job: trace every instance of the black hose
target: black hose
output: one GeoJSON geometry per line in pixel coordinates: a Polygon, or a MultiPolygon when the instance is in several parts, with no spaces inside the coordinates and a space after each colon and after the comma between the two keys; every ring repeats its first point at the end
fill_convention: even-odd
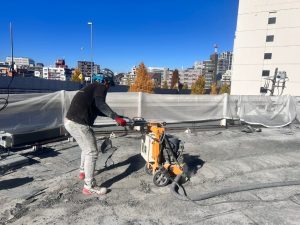
{"type": "Polygon", "coordinates": [[[260,189],[276,187],[291,186],[296,185],[300,185],[300,181],[299,180],[293,181],[289,181],[277,182],[267,183],[251,184],[246,186],[227,188],[216,191],[209,193],[203,194],[193,197],[189,197],[186,193],[184,188],[183,187],[180,183],[181,175],[178,175],[174,180],[171,185],[170,190],[172,195],[176,197],[177,199],[185,201],[200,201],[226,194],[235,193],[245,191],[260,189]]]}
{"type": "Polygon", "coordinates": [[[14,77],[13,74],[9,82],[7,89],[7,97],[5,98],[1,97],[0,100],[5,102],[3,104],[3,105],[0,109],[0,111],[4,110],[7,106],[9,104],[9,100],[8,102],[10,95],[10,87],[12,83],[13,79],[14,81],[14,77]]]}

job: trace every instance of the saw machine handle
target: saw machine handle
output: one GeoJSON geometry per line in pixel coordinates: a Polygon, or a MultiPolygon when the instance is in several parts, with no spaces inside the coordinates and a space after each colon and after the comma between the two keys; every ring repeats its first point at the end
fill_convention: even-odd
{"type": "Polygon", "coordinates": [[[123,119],[125,119],[129,127],[129,128],[138,127],[145,128],[147,126],[151,127],[152,126],[164,127],[166,126],[166,122],[162,122],[148,121],[146,120],[142,117],[133,117],[132,119],[128,117],[123,117],[123,119]]]}
{"type": "Polygon", "coordinates": [[[138,127],[143,128],[148,125],[149,122],[144,119],[145,118],[139,117],[135,117],[131,118],[127,117],[123,117],[124,120],[125,118],[128,128],[129,126],[129,129],[133,130],[134,127],[138,127]]]}

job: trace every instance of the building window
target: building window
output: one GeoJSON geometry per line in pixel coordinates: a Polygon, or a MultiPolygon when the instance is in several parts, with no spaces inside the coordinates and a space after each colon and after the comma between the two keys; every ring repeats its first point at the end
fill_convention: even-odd
{"type": "Polygon", "coordinates": [[[263,70],[262,72],[262,76],[269,76],[270,74],[270,70],[263,70]]]}
{"type": "Polygon", "coordinates": [[[273,42],[274,40],[274,35],[267,35],[266,38],[266,42],[273,42]]]}
{"type": "Polygon", "coordinates": [[[260,93],[267,93],[268,90],[266,88],[262,87],[260,89],[260,93]]]}
{"type": "Polygon", "coordinates": [[[272,59],[272,53],[265,53],[264,55],[264,59],[272,59]]]}
{"type": "Polygon", "coordinates": [[[268,24],[275,24],[276,22],[276,17],[272,17],[268,18],[268,24]]]}

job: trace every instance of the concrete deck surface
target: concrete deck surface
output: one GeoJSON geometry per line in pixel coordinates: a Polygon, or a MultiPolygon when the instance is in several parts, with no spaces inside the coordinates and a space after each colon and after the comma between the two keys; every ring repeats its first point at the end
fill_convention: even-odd
{"type": "MultiPolygon", "coordinates": [[[[107,156],[99,154],[96,181],[111,190],[107,195],[98,197],[86,197],[81,194],[83,182],[77,179],[80,156],[80,151],[76,143],[64,141],[47,145],[43,150],[27,156],[31,158],[31,164],[7,173],[0,177],[0,224],[122,224],[130,225],[145,224],[149,225],[162,224],[262,224],[300,224],[300,186],[289,186],[240,192],[217,197],[195,203],[188,201],[181,201],[173,197],[170,193],[169,186],[160,188],[156,187],[152,181],[152,176],[146,175],[143,169],[145,163],[140,154],[140,134],[133,134],[113,139],[113,144],[119,148],[112,157],[114,165],[104,168],[104,162],[107,156]]],[[[185,141],[185,160],[189,167],[192,175],[191,180],[184,185],[188,194],[206,193],[230,187],[236,187],[249,184],[300,180],[300,128],[294,125],[290,127],[271,129],[263,128],[261,133],[242,133],[240,128],[220,129],[205,131],[200,131],[190,134],[180,132],[172,133],[185,141]]]]}

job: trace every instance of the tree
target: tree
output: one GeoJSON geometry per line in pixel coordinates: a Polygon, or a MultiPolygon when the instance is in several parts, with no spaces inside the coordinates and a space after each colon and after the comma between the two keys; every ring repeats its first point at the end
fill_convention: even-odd
{"type": "Polygon", "coordinates": [[[218,93],[218,88],[216,83],[213,83],[211,86],[211,90],[210,94],[213,95],[217,95],[218,93]]]}
{"type": "Polygon", "coordinates": [[[146,68],[143,62],[142,61],[136,71],[136,78],[134,83],[130,85],[129,93],[130,92],[138,92],[153,93],[154,85],[153,81],[151,80],[149,76],[146,68]]]}
{"type": "Polygon", "coordinates": [[[229,84],[225,83],[221,86],[219,94],[220,92],[220,94],[224,94],[225,93],[230,94],[230,88],[229,84]]]}
{"type": "Polygon", "coordinates": [[[205,94],[205,77],[203,76],[199,76],[195,83],[192,84],[191,91],[192,94],[205,94]]]}
{"type": "Polygon", "coordinates": [[[177,69],[176,68],[173,72],[171,80],[171,84],[170,89],[178,88],[175,86],[178,85],[179,81],[179,73],[177,69]]]}
{"type": "Polygon", "coordinates": [[[179,82],[178,83],[178,89],[177,87],[178,91],[183,89],[183,84],[179,82]]]}
{"type": "Polygon", "coordinates": [[[164,89],[168,89],[168,84],[166,80],[164,80],[162,88],[164,89]]]}
{"type": "Polygon", "coordinates": [[[186,83],[185,82],[182,89],[186,90],[187,88],[188,90],[188,84],[186,83]]]}
{"type": "Polygon", "coordinates": [[[71,80],[71,81],[78,82],[82,82],[83,80],[83,76],[81,72],[80,73],[79,69],[75,69],[72,75],[71,80]]]}
{"type": "Polygon", "coordinates": [[[129,87],[132,83],[132,79],[129,78],[129,76],[126,80],[126,85],[129,85],[129,87]]]}

